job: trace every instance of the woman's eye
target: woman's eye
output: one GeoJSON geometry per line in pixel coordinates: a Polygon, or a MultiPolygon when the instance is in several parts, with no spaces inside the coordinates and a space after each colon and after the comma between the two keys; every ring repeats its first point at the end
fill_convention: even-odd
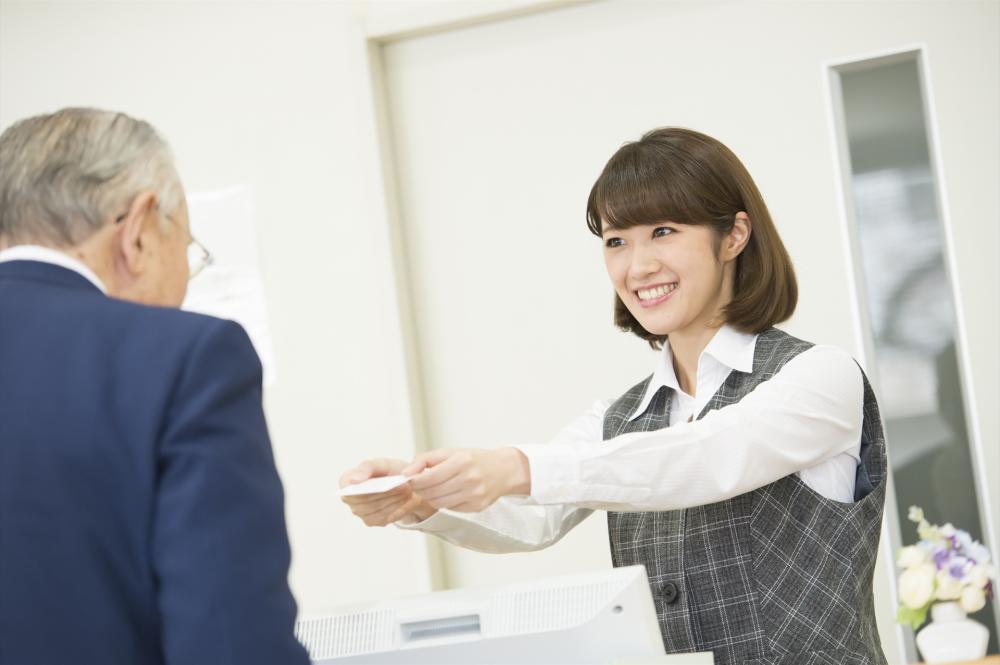
{"type": "Polygon", "coordinates": [[[667,227],[656,227],[653,232],[653,237],[660,237],[668,235],[674,233],[674,229],[667,227]]]}
{"type": "Polygon", "coordinates": [[[609,248],[614,248],[622,246],[624,243],[622,239],[617,237],[613,237],[605,240],[605,245],[609,248]]]}

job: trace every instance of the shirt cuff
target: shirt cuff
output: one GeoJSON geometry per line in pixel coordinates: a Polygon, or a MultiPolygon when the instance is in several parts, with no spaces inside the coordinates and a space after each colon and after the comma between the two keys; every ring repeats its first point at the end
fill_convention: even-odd
{"type": "Polygon", "coordinates": [[[532,444],[514,446],[528,458],[531,484],[531,499],[538,504],[549,504],[564,503],[570,500],[569,488],[578,485],[580,480],[580,462],[574,455],[557,444],[532,444]]]}
{"type": "Polygon", "coordinates": [[[423,521],[419,521],[405,517],[392,524],[398,528],[405,530],[415,530],[427,533],[436,534],[449,532],[460,526],[464,526],[468,524],[468,519],[463,517],[458,513],[445,509],[439,509],[436,513],[423,521]]]}

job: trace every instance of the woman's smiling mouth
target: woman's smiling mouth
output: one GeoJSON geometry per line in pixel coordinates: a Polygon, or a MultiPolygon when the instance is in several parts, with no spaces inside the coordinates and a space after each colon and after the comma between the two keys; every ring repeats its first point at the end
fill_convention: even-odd
{"type": "Polygon", "coordinates": [[[669,299],[677,287],[677,282],[672,282],[643,288],[633,291],[639,301],[640,306],[644,307],[653,307],[669,299]]]}

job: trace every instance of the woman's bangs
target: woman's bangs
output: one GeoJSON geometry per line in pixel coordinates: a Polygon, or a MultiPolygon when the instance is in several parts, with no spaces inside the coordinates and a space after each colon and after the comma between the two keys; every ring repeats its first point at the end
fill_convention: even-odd
{"type": "Polygon", "coordinates": [[[602,236],[602,223],[619,230],[641,225],[648,225],[669,221],[677,223],[697,223],[699,207],[691,199],[690,188],[685,187],[682,179],[662,168],[649,168],[650,164],[643,164],[636,160],[622,160],[609,166],[595,184],[592,196],[588,206],[588,226],[595,235],[602,236]]]}

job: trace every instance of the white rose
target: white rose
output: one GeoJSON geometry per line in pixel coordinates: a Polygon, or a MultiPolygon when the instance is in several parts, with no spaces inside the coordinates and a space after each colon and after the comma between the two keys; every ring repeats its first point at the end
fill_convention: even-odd
{"type": "Polygon", "coordinates": [[[924,520],[924,514],[921,508],[917,506],[910,506],[908,512],[908,520],[916,522],[920,522],[924,520]]]}
{"type": "Polygon", "coordinates": [[[931,600],[934,590],[936,570],[934,565],[929,563],[919,565],[904,571],[899,577],[899,597],[903,605],[912,609],[919,609],[923,607],[931,600]]]}
{"type": "Polygon", "coordinates": [[[926,551],[922,548],[917,546],[908,546],[901,549],[898,554],[897,563],[903,569],[909,568],[927,562],[928,559],[926,551]]]}
{"type": "Polygon", "coordinates": [[[990,560],[990,554],[987,548],[979,542],[973,542],[969,548],[969,556],[975,561],[980,564],[987,564],[990,560]]]}
{"type": "Polygon", "coordinates": [[[966,587],[962,593],[959,603],[963,611],[967,613],[973,613],[980,610],[985,606],[986,602],[985,594],[982,588],[966,587]]]}
{"type": "Polygon", "coordinates": [[[990,578],[987,566],[977,564],[970,567],[963,579],[963,584],[976,588],[984,588],[987,584],[990,578]]]}
{"type": "Polygon", "coordinates": [[[950,601],[959,599],[963,593],[963,585],[961,581],[955,578],[947,570],[943,570],[937,572],[937,588],[935,593],[935,597],[940,600],[950,601]]]}
{"type": "Polygon", "coordinates": [[[944,526],[940,527],[940,531],[941,535],[947,538],[951,537],[956,535],[956,530],[951,523],[946,523],[944,526]]]}

